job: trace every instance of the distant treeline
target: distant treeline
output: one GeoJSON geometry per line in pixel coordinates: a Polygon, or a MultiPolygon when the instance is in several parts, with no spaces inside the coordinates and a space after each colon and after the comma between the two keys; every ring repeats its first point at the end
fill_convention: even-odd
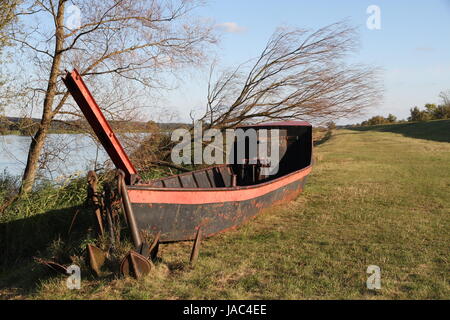
{"type": "MultiPolygon", "coordinates": [[[[9,134],[34,135],[41,120],[36,118],[4,117],[0,119],[0,135],[9,134]]],[[[116,132],[147,132],[153,130],[156,125],[162,130],[166,130],[170,131],[177,128],[189,126],[183,123],[157,123],[153,121],[144,122],[142,121],[125,121],[113,120],[109,122],[112,128],[116,132]]],[[[89,131],[90,129],[89,125],[86,120],[54,120],[51,125],[50,133],[84,133],[89,131]]]]}
{"type": "Polygon", "coordinates": [[[440,105],[432,104],[426,104],[423,109],[419,109],[417,106],[410,109],[410,116],[405,120],[397,120],[397,116],[390,114],[386,117],[378,115],[371,118],[367,120],[355,125],[356,126],[366,126],[386,124],[410,122],[435,120],[450,119],[450,104],[444,104],[440,105]]]}
{"type": "Polygon", "coordinates": [[[396,116],[392,114],[390,114],[386,117],[385,117],[378,115],[371,118],[367,120],[362,122],[361,124],[357,124],[357,126],[366,126],[384,124],[396,123],[400,121],[398,121],[396,116]]]}
{"type": "Polygon", "coordinates": [[[423,111],[416,107],[410,109],[410,116],[407,121],[423,121],[443,119],[450,119],[450,104],[444,105],[426,104],[423,111]]]}

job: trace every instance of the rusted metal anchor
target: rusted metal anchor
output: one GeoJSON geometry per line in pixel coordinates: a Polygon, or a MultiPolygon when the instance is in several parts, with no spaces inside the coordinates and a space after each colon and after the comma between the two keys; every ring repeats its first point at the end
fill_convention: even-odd
{"type": "Polygon", "coordinates": [[[198,257],[200,246],[202,234],[201,227],[199,227],[197,231],[196,235],[192,249],[190,259],[190,266],[193,267],[194,267],[198,257]]]}
{"type": "Polygon", "coordinates": [[[88,244],[86,249],[88,254],[89,262],[89,264],[91,268],[96,276],[99,276],[101,272],[101,268],[105,262],[105,261],[108,256],[108,254],[102,250],[95,246],[91,244],[88,244]]]}
{"type": "Polygon", "coordinates": [[[115,204],[118,200],[120,203],[120,197],[118,197],[116,190],[113,190],[109,184],[105,184],[104,189],[104,208],[106,219],[109,234],[110,242],[113,249],[120,241],[120,218],[116,208],[115,204]]]}
{"type": "Polygon", "coordinates": [[[159,248],[159,242],[161,234],[161,232],[159,231],[154,238],[150,247],[148,257],[153,261],[155,261],[156,260],[159,248]]]}
{"type": "Polygon", "coordinates": [[[139,250],[139,253],[133,250],[130,251],[124,258],[121,263],[120,268],[122,275],[127,276],[133,276],[138,279],[145,275],[149,273],[154,266],[152,262],[156,260],[159,247],[159,242],[161,233],[159,231],[153,239],[153,240],[150,246],[144,241],[143,241],[139,250]]]}
{"type": "Polygon", "coordinates": [[[150,246],[143,242],[141,238],[133,212],[126,188],[125,181],[125,175],[122,170],[118,170],[118,188],[122,198],[122,202],[134,245],[137,250],[130,250],[128,254],[123,259],[120,266],[120,271],[122,275],[127,276],[131,275],[138,279],[148,274],[153,267],[152,262],[145,256],[142,253],[146,254],[146,250],[150,254],[150,246]]]}
{"type": "MultiPolygon", "coordinates": [[[[105,197],[98,193],[98,178],[95,171],[88,171],[88,198],[94,206],[94,213],[96,218],[98,234],[102,237],[105,233],[104,221],[105,219],[107,224],[111,247],[115,246],[116,242],[120,241],[120,237],[118,223],[118,216],[113,214],[116,212],[113,210],[111,202],[113,193],[111,190],[109,185],[105,185],[105,197]]],[[[88,256],[89,265],[96,276],[100,276],[100,270],[108,256],[108,253],[95,246],[92,244],[88,244],[86,248],[88,256]]]]}
{"type": "Polygon", "coordinates": [[[144,256],[140,254],[135,251],[131,250],[125,257],[122,261],[120,266],[120,270],[123,276],[133,276],[137,279],[141,278],[149,273],[153,267],[153,264],[144,256]]]}
{"type": "MultiPolygon", "coordinates": [[[[119,220],[112,204],[117,194],[121,201],[135,250],[130,250],[120,263],[120,273],[124,276],[132,276],[139,279],[150,273],[154,266],[152,262],[156,261],[160,244],[161,232],[156,233],[150,245],[145,240],[145,235],[142,235],[138,229],[126,188],[123,171],[117,170],[117,193],[108,185],[104,186],[105,191],[104,196],[96,195],[96,183],[97,179],[94,172],[90,173],[90,186],[92,201],[96,200],[98,204],[95,211],[100,230],[109,234],[110,243],[111,245],[110,249],[114,249],[115,245],[120,241],[119,230],[117,226],[119,220]]],[[[87,244],[87,251],[91,268],[96,275],[100,275],[102,266],[108,257],[108,253],[91,244],[87,244]]],[[[194,267],[198,259],[199,251],[202,238],[202,229],[200,226],[197,230],[192,249],[189,262],[191,267],[194,267]]]]}
{"type": "Polygon", "coordinates": [[[99,234],[102,235],[104,234],[104,229],[101,209],[102,205],[101,200],[97,192],[98,182],[98,178],[95,172],[96,171],[89,171],[88,174],[88,199],[90,200],[94,207],[94,211],[96,218],[97,222],[97,226],[99,234]]]}

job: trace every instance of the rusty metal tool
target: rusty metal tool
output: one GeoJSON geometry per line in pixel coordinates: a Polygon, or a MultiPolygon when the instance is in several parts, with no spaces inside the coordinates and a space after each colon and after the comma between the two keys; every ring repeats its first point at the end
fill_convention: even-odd
{"type": "Polygon", "coordinates": [[[201,227],[199,227],[197,231],[193,246],[191,253],[190,260],[190,265],[193,267],[195,264],[198,258],[202,234],[201,227]]]}
{"type": "Polygon", "coordinates": [[[105,261],[107,257],[107,253],[95,246],[91,244],[88,244],[86,249],[87,249],[88,256],[89,260],[89,264],[91,268],[96,276],[99,276],[101,272],[101,268],[105,262],[105,261]]]}
{"type": "Polygon", "coordinates": [[[153,266],[152,262],[144,256],[132,250],[123,258],[123,259],[120,265],[120,271],[123,276],[132,276],[139,279],[150,273],[153,266]]]}

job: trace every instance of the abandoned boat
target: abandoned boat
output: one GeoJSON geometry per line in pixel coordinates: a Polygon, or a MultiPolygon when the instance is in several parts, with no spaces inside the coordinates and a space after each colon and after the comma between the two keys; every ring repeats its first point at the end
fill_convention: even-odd
{"type": "Polygon", "coordinates": [[[254,125],[240,126],[241,130],[279,129],[279,161],[278,172],[274,175],[261,175],[261,161],[252,164],[250,160],[239,164],[226,164],[145,182],[141,181],[134,167],[78,72],[75,70],[67,73],[63,80],[116,167],[123,171],[122,199],[129,226],[136,246],[141,244],[140,231],[145,230],[153,234],[160,233],[160,242],[191,240],[195,239],[200,227],[204,238],[236,227],[261,212],[265,208],[294,199],[301,193],[312,167],[312,127],[308,122],[296,121],[273,122],[254,125]]]}

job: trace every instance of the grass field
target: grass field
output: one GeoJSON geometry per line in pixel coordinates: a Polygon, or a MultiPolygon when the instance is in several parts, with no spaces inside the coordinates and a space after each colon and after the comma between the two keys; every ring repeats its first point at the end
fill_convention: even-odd
{"type": "Polygon", "coordinates": [[[407,137],[411,137],[416,138],[444,142],[450,142],[450,120],[432,120],[434,121],[420,122],[408,122],[397,124],[377,125],[373,126],[369,126],[354,128],[354,130],[363,131],[371,131],[388,132],[397,133],[407,137]]]}
{"type": "MultiPolygon", "coordinates": [[[[67,290],[63,276],[47,277],[42,268],[24,260],[8,267],[0,275],[0,294],[2,298],[65,299],[450,299],[450,263],[449,259],[450,237],[450,120],[398,127],[393,125],[386,129],[378,127],[349,130],[336,130],[329,139],[315,148],[315,165],[304,192],[297,200],[271,209],[237,230],[205,240],[202,245],[198,262],[193,270],[188,265],[191,243],[162,245],[160,249],[161,260],[152,274],[142,281],[123,279],[113,275],[97,280],[82,269],[82,290],[67,290]],[[366,288],[366,270],[369,265],[378,265],[381,269],[381,290],[371,291],[366,288]]],[[[70,220],[71,216],[59,207],[58,215],[70,220]]]]}

